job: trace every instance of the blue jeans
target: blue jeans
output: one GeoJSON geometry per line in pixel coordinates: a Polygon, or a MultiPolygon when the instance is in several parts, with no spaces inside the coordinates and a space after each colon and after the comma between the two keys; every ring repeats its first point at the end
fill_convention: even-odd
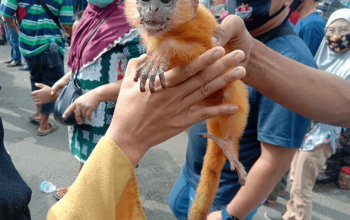
{"type": "MultiPolygon", "coordinates": [[[[170,194],[168,201],[170,207],[175,217],[180,220],[187,220],[188,218],[189,210],[195,198],[196,194],[195,189],[191,185],[187,177],[187,168],[186,163],[183,167],[179,177],[170,194]]],[[[214,212],[215,211],[224,209],[228,205],[220,203],[220,201],[214,200],[210,212],[214,212]]],[[[250,213],[244,220],[252,220],[257,211],[260,205],[250,213]]]]}
{"type": "MultiPolygon", "coordinates": [[[[30,76],[32,91],[39,90],[39,88],[35,86],[35,83],[41,83],[51,87],[64,75],[64,68],[63,57],[60,53],[57,57],[51,53],[53,52],[45,51],[38,55],[33,58],[27,59],[26,60],[28,64],[30,72],[30,76]],[[53,57],[59,58],[57,60],[49,59],[53,57]]],[[[50,102],[41,106],[41,114],[48,114],[53,113],[54,107],[54,102],[50,102]]],[[[59,53],[58,51],[54,53],[59,53]]]]}
{"type": "Polygon", "coordinates": [[[9,43],[11,47],[11,59],[16,62],[21,62],[21,54],[19,48],[19,44],[18,35],[14,30],[13,28],[7,26],[6,22],[4,22],[4,26],[5,30],[6,38],[9,43]]]}

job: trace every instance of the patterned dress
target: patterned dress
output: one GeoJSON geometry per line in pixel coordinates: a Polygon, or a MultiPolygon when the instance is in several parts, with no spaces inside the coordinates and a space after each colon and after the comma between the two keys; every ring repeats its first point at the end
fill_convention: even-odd
{"type": "MultiPolygon", "coordinates": [[[[139,35],[135,29],[131,29],[129,33],[125,34],[123,38],[119,39],[103,51],[102,53],[95,57],[93,61],[83,66],[78,75],[78,82],[81,87],[84,94],[102,85],[112,83],[123,78],[128,60],[137,57],[146,52],[143,46],[139,42],[139,35]]],[[[101,102],[99,106],[92,112],[92,121],[85,120],[85,124],[72,126],[68,128],[69,144],[72,155],[82,163],[85,163],[89,156],[100,139],[106,132],[111,122],[115,106],[115,102],[101,102]]]]}

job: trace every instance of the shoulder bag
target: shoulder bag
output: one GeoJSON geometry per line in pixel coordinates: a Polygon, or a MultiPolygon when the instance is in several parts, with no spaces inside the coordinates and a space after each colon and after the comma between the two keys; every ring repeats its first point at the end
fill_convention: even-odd
{"type": "MultiPolygon", "coordinates": [[[[74,75],[74,73],[72,73],[73,75],[70,79],[67,84],[62,90],[59,95],[55,103],[54,110],[54,116],[55,120],[64,125],[71,126],[76,125],[77,123],[74,112],[70,113],[68,117],[64,118],[62,118],[63,113],[67,110],[67,109],[78,97],[82,95],[82,91],[77,80],[77,76],[79,72],[79,68],[74,75]]],[[[90,35],[84,44],[79,58],[78,67],[79,67],[82,54],[88,42],[101,24],[109,17],[107,15],[97,26],[94,30],[90,35]]]]}

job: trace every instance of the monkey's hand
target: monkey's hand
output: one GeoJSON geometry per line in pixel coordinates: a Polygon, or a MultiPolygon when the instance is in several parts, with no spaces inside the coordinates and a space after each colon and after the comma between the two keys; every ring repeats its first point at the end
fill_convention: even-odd
{"type": "Polygon", "coordinates": [[[147,59],[145,63],[143,63],[137,70],[135,78],[134,76],[134,80],[136,83],[140,77],[140,89],[141,93],[146,91],[145,86],[147,80],[149,77],[149,85],[150,91],[151,93],[155,93],[155,82],[156,76],[159,76],[162,88],[166,88],[166,85],[164,75],[165,69],[168,63],[167,59],[156,52],[152,52],[147,59]]]}
{"type": "Polygon", "coordinates": [[[233,150],[233,142],[232,138],[227,137],[223,139],[211,134],[205,134],[201,136],[204,138],[209,138],[213,140],[215,144],[219,146],[223,151],[224,154],[226,158],[230,163],[230,168],[232,172],[236,169],[237,172],[239,177],[239,182],[242,186],[245,185],[246,180],[246,176],[247,174],[243,166],[239,161],[233,150]]]}

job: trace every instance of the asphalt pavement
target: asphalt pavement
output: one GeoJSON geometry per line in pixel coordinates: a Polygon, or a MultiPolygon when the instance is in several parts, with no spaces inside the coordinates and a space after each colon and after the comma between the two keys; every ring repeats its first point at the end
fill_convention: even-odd
{"type": "MultiPolygon", "coordinates": [[[[5,131],[5,147],[9,151],[15,165],[23,178],[32,189],[32,199],[30,203],[30,209],[33,220],[44,220],[47,212],[56,201],[51,194],[42,193],[39,189],[40,183],[47,180],[59,187],[71,185],[77,176],[78,162],[70,153],[68,142],[67,127],[59,125],[58,130],[46,136],[41,137],[36,134],[38,126],[29,122],[28,117],[34,114],[36,108],[31,96],[30,80],[28,71],[21,71],[16,67],[8,67],[2,62],[10,58],[10,45],[0,46],[0,115],[3,119],[5,131]]],[[[176,220],[168,205],[168,196],[178,176],[185,161],[187,134],[183,132],[175,137],[151,149],[140,162],[136,171],[138,179],[142,204],[148,220],[176,220]]],[[[313,192],[313,207],[312,220],[350,220],[350,190],[339,189],[334,183],[315,185],[313,192]]],[[[274,211],[284,212],[286,202],[289,197],[290,183],[285,198],[279,197],[277,205],[262,205],[253,220],[265,219],[263,213],[274,211]]],[[[49,121],[53,122],[54,118],[50,117],[49,121]]],[[[66,50],[66,59],[69,50],[66,50]]]]}

